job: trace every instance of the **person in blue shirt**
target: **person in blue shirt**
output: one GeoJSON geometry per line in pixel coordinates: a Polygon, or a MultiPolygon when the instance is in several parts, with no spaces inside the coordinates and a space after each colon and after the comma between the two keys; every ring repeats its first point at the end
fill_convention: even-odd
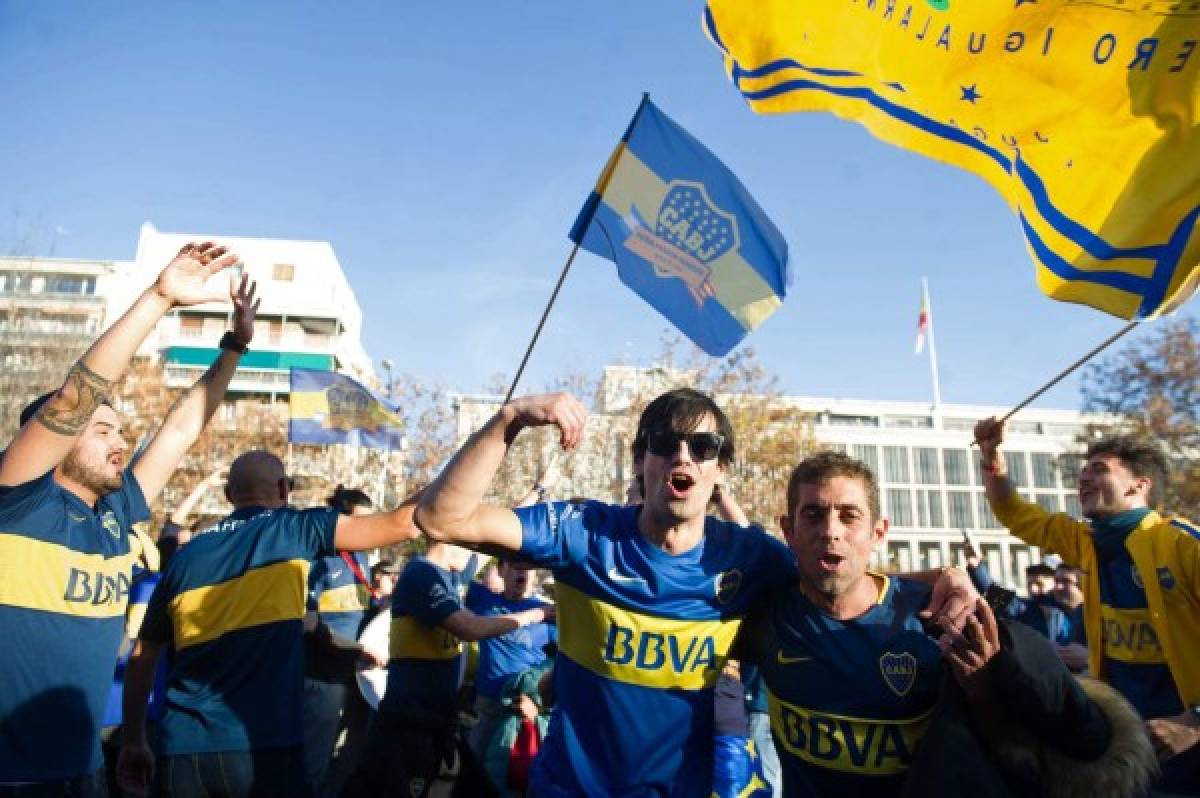
{"type": "MultiPolygon", "coordinates": [[[[309,572],[305,643],[305,679],[303,718],[305,758],[310,780],[318,795],[337,795],[342,783],[353,773],[365,739],[370,712],[355,683],[356,668],[386,665],[386,653],[372,651],[357,642],[374,597],[366,553],[342,551],[316,560],[309,572]],[[344,731],[347,740],[333,760],[337,741],[344,731]]],[[[363,491],[338,485],[326,503],[340,514],[363,515],[371,513],[372,501],[363,491]]]]}
{"type": "Polygon", "coordinates": [[[127,668],[118,779],[123,789],[136,795],[146,794],[154,783],[160,794],[177,798],[200,796],[308,796],[312,793],[302,757],[303,629],[310,562],[339,550],[360,551],[400,542],[412,538],[411,512],[405,505],[392,512],[360,516],[341,515],[331,508],[296,510],[287,506],[290,482],[278,457],[260,450],[240,455],[231,465],[225,494],[235,509],[231,515],[195,538],[175,556],[151,598],[146,617],[127,668]],[[167,645],[175,649],[168,679],[167,708],[160,725],[156,760],[145,730],[145,706],[158,659],[167,645]]]}
{"type": "Polygon", "coordinates": [[[556,426],[565,449],[578,445],[587,413],[579,402],[566,394],[525,397],[508,403],[472,437],[420,499],[414,519],[429,538],[483,548],[554,570],[559,642],[554,681],[556,703],[541,753],[533,766],[531,794],[538,796],[613,795],[709,796],[713,782],[713,690],[742,617],[763,586],[789,581],[794,570],[785,546],[760,531],[705,516],[716,482],[723,479],[734,455],[733,430],[726,416],[711,398],[693,390],[675,390],[657,398],[643,411],[633,443],[634,467],[642,482],[643,504],[626,507],[593,501],[543,503],[515,510],[482,502],[512,440],[526,427],[556,426]]]}
{"type": "Polygon", "coordinates": [[[475,709],[479,719],[471,731],[469,741],[473,751],[482,759],[498,723],[510,709],[502,702],[502,692],[507,681],[516,674],[540,665],[547,659],[546,644],[557,639],[556,627],[552,625],[554,606],[534,596],[536,572],[527,563],[504,562],[499,565],[499,574],[503,584],[503,591],[499,595],[475,581],[469,585],[466,600],[466,607],[480,616],[497,616],[537,608],[542,609],[547,617],[545,622],[515,629],[502,635],[479,640],[479,662],[475,677],[476,702],[475,709]]]}
{"type": "Polygon", "coordinates": [[[494,615],[479,615],[464,606],[462,596],[475,569],[475,555],[467,549],[441,543],[431,543],[423,555],[414,556],[408,562],[392,595],[390,642],[387,684],[358,769],[342,795],[363,798],[380,795],[401,795],[411,798],[422,798],[429,793],[443,766],[458,758],[455,795],[484,797],[496,794],[480,762],[458,737],[458,694],[465,665],[464,642],[480,641],[546,622],[550,610],[540,605],[494,615]]]}
{"type": "Polygon", "coordinates": [[[0,796],[24,794],[87,796],[104,795],[100,730],[129,600],[132,567],[144,545],[132,532],[133,526],[149,518],[148,502],[156,498],[217,407],[252,334],[256,305],[248,280],[218,291],[206,285],[209,278],[233,265],[238,257],[211,243],[185,245],[153,282],[71,368],[60,389],[31,403],[22,414],[20,428],[0,459],[0,562],[9,566],[0,579],[0,634],[6,642],[0,672],[0,796]],[[179,399],[131,466],[120,415],[109,398],[134,354],[158,322],[173,308],[233,298],[234,329],[227,333],[216,361],[179,399]]]}

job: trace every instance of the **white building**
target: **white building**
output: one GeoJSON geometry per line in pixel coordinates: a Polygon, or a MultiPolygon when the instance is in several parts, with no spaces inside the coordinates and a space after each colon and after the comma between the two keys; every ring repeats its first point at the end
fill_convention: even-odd
{"type": "MultiPolygon", "coordinates": [[[[880,552],[875,564],[887,564],[900,571],[927,569],[960,562],[963,529],[971,534],[995,577],[1014,585],[1024,586],[1023,568],[1040,559],[1040,553],[1008,534],[991,513],[984,492],[978,449],[971,446],[975,421],[1005,414],[1009,408],[972,405],[943,405],[935,415],[927,403],[795,397],[785,398],[810,415],[817,441],[844,451],[869,464],[879,479],[883,509],[891,524],[886,552],[880,552]]],[[[1104,424],[1105,418],[1067,410],[1027,408],[1008,423],[1005,447],[1009,476],[1024,497],[1054,511],[1080,516],[1076,486],[1081,438],[1089,424],[1104,424]]]]}
{"type": "MultiPolygon", "coordinates": [[[[124,312],[184,244],[193,241],[215,240],[240,255],[246,273],[257,282],[262,304],[258,313],[254,340],[230,385],[231,395],[285,396],[289,390],[289,368],[296,367],[341,371],[367,383],[374,383],[374,370],[361,342],[362,311],[330,243],[323,242],[160,232],[148,221],[142,225],[134,261],[118,265],[118,278],[105,283],[110,322],[124,312]]],[[[229,325],[230,304],[204,304],[172,311],[145,342],[141,354],[161,354],[168,386],[188,386],[216,359],[220,337],[229,325]]],[[[227,274],[213,279],[227,282],[227,274]]]]}
{"type": "MultiPolygon", "coordinates": [[[[964,530],[970,533],[996,580],[1024,588],[1024,567],[1040,560],[1040,552],[1009,535],[992,515],[984,494],[978,449],[971,446],[975,421],[1004,414],[1009,408],[971,405],[943,405],[936,415],[928,403],[784,396],[779,400],[805,412],[818,445],[842,450],[869,464],[879,480],[883,511],[891,524],[885,548],[877,553],[873,564],[901,571],[922,570],[960,562],[964,530]]],[[[1073,411],[1030,408],[1021,411],[1008,425],[1005,447],[1009,474],[1021,494],[1049,509],[1080,515],[1075,481],[1079,466],[1080,438],[1090,425],[1101,425],[1110,419],[1073,411]]],[[[607,366],[598,393],[598,407],[590,419],[581,456],[587,457],[589,470],[611,470],[604,474],[591,473],[572,482],[566,491],[611,501],[623,501],[620,495],[603,495],[605,485],[623,485],[632,469],[628,441],[615,432],[637,396],[647,397],[686,381],[686,376],[659,368],[607,366]],[[618,437],[620,446],[605,440],[618,437]]],[[[481,425],[499,407],[499,397],[458,395],[454,399],[460,442],[481,425]]]]}

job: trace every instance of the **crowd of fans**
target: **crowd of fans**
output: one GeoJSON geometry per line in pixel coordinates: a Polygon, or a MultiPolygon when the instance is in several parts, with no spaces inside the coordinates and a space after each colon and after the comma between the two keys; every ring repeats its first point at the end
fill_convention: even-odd
{"type": "Polygon", "coordinates": [[[285,465],[272,453],[248,450],[205,480],[174,510],[154,542],[145,527],[150,505],[212,416],[253,336],[256,286],[244,279],[231,286],[232,326],[212,367],[177,402],[143,450],[132,459],[108,392],[156,321],[172,308],[215,299],[205,283],[237,258],[207,242],[185,247],[126,313],[86,351],[57,391],[32,402],[0,462],[0,622],[0,796],[569,796],[1200,795],[1200,529],[1156,511],[1167,465],[1153,444],[1119,437],[1091,445],[1078,483],[1085,522],[1050,513],[1021,499],[1005,477],[1002,423],[986,419],[975,428],[991,508],[1012,533],[1055,556],[1026,570],[1025,596],[995,583],[972,540],[964,540],[965,567],[891,575],[871,570],[871,556],[889,533],[875,476],[865,464],[838,452],[819,452],[797,463],[780,504],[779,537],[750,524],[723,483],[735,456],[735,431],[713,398],[687,388],[668,391],[645,407],[633,441],[634,478],[623,506],[585,499],[554,500],[554,464],[515,509],[484,501],[511,442],[528,427],[552,427],[568,451],[579,443],[587,413],[566,393],[510,401],[469,439],[435,480],[397,508],[379,512],[361,489],[338,486],[324,507],[293,508],[285,465]],[[205,493],[221,489],[234,510],[227,517],[189,520],[205,493]],[[404,563],[366,555],[408,540],[422,543],[404,563]],[[370,678],[385,668],[387,685],[376,695],[370,678]]]}

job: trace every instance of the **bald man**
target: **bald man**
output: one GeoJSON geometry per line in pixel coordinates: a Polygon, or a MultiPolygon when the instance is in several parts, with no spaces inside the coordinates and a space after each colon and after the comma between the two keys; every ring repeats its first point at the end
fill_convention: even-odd
{"type": "Polygon", "coordinates": [[[297,510],[287,507],[289,479],[279,458],[265,451],[250,451],[232,463],[225,492],[235,512],[193,540],[175,556],[154,593],[126,673],[125,714],[118,778],[125,791],[143,795],[157,781],[157,794],[185,798],[209,796],[312,796],[304,765],[302,716],[303,674],[302,636],[310,562],[341,550],[365,550],[414,538],[410,506],[371,515],[341,515],[331,507],[297,510]],[[144,710],[157,659],[167,644],[176,650],[168,681],[167,706],[156,748],[160,761],[157,768],[145,735],[144,710]]]}

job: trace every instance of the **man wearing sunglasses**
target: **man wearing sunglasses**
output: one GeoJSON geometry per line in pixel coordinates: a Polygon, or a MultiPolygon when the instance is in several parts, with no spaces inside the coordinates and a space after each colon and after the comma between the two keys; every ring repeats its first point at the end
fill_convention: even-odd
{"type": "Polygon", "coordinates": [[[741,620],[762,588],[794,578],[792,558],[784,545],[761,531],[705,516],[715,485],[722,480],[734,457],[734,433],[726,416],[708,395],[682,388],[659,396],[643,411],[631,449],[644,503],[634,507],[595,502],[545,503],[517,510],[485,505],[482,500],[513,439],[525,427],[557,426],[566,449],[580,443],[587,415],[582,405],[566,393],[522,398],[505,405],[462,449],[421,497],[415,521],[430,538],[493,551],[554,570],[561,650],[556,669],[557,706],[532,777],[533,796],[614,795],[709,796],[711,789],[713,730],[713,689],[741,620]]]}

